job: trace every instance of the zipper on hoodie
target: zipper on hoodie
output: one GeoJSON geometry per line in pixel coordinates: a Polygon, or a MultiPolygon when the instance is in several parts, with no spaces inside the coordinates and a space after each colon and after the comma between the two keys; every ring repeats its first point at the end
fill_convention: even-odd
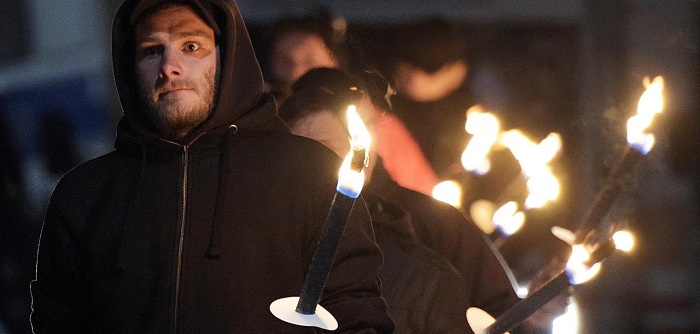
{"type": "Polygon", "coordinates": [[[189,164],[189,153],[188,146],[183,146],[183,152],[181,164],[183,170],[182,185],[181,211],[180,213],[181,217],[179,223],[178,249],[177,258],[176,280],[175,285],[174,318],[174,332],[177,333],[179,325],[179,302],[181,278],[182,260],[184,241],[186,217],[187,201],[188,166],[189,164]]]}
{"type": "Polygon", "coordinates": [[[180,214],[178,244],[177,263],[175,289],[174,311],[173,315],[174,321],[174,333],[179,333],[179,301],[181,285],[182,255],[183,255],[184,241],[186,222],[187,200],[188,177],[189,161],[189,146],[196,141],[206,133],[206,131],[196,136],[188,145],[182,145],[182,155],[181,166],[183,171],[182,182],[182,187],[181,210],[180,214]]]}

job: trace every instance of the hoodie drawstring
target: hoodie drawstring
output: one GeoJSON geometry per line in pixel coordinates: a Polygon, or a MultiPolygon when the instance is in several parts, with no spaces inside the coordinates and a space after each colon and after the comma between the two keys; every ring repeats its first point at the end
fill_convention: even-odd
{"type": "Polygon", "coordinates": [[[219,258],[222,253],[220,246],[220,228],[224,213],[226,212],[225,205],[228,186],[227,185],[228,175],[230,171],[230,161],[229,154],[231,150],[231,135],[235,134],[238,130],[237,125],[230,125],[224,137],[224,146],[221,152],[220,159],[220,171],[216,202],[213,225],[212,226],[210,238],[210,243],[207,252],[207,257],[213,259],[219,258]]]}

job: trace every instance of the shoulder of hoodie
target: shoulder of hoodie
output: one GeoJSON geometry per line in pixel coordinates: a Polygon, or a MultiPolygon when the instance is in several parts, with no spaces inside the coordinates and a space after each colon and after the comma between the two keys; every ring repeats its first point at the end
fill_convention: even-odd
{"type": "MultiPolygon", "coordinates": [[[[251,153],[263,157],[267,168],[275,166],[280,169],[284,169],[290,172],[314,170],[318,172],[322,170],[330,170],[332,175],[336,175],[342,161],[334,152],[322,144],[314,140],[289,133],[277,133],[269,135],[257,137],[251,141],[251,153]]],[[[54,195],[72,197],[77,192],[95,193],[99,191],[100,185],[113,182],[123,177],[128,177],[125,172],[133,162],[134,157],[117,151],[113,151],[82,163],[71,170],[61,177],[54,191],[54,195]]]]}
{"type": "Polygon", "coordinates": [[[301,166],[324,164],[330,164],[335,168],[340,167],[342,161],[338,155],[324,145],[314,140],[285,132],[256,137],[250,141],[248,146],[252,149],[252,152],[267,159],[269,164],[279,163],[286,164],[297,164],[301,166]]]}
{"type": "Polygon", "coordinates": [[[61,177],[54,191],[54,195],[66,192],[75,192],[81,190],[88,191],[95,188],[94,186],[102,183],[120,173],[123,169],[126,160],[118,156],[122,155],[116,151],[112,151],[84,162],[76,166],[61,177]]]}
{"type": "Polygon", "coordinates": [[[48,205],[47,210],[57,210],[64,216],[83,217],[90,214],[88,208],[103,202],[106,188],[117,189],[126,189],[128,175],[123,172],[125,165],[125,160],[117,157],[119,154],[114,151],[89,160],[75,167],[61,177],[53,191],[48,205]]]}

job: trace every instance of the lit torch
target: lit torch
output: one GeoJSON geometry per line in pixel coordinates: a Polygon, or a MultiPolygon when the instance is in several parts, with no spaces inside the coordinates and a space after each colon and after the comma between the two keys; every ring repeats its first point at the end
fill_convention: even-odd
{"type": "Polygon", "coordinates": [[[432,197],[437,200],[447,203],[453,206],[453,207],[460,208],[462,203],[462,189],[460,185],[456,181],[450,180],[439,182],[433,189],[432,197]]]}
{"type": "Polygon", "coordinates": [[[368,153],[372,138],[357,112],[355,106],[351,105],[347,108],[348,126],[350,137],[351,151],[344,160],[339,172],[339,176],[335,194],[315,253],[313,257],[299,297],[289,297],[276,300],[270,306],[270,310],[277,318],[290,323],[302,326],[311,326],[333,331],[338,328],[338,324],[334,317],[324,308],[318,304],[327,279],[352,208],[363,187],[365,178],[364,169],[368,163],[368,153]]]}
{"type": "Polygon", "coordinates": [[[646,132],[650,126],[655,116],[663,110],[664,101],[663,97],[664,79],[660,75],[650,82],[646,77],[644,83],[646,89],[640,98],[636,114],[627,121],[627,140],[628,144],[617,163],[611,171],[604,186],[595,197],[592,207],[579,226],[576,232],[576,243],[582,243],[600,223],[611,207],[623,184],[638,162],[643,157],[651,150],[654,144],[654,135],[646,132]]]}
{"type": "Polygon", "coordinates": [[[514,200],[505,204],[495,211],[493,215],[492,222],[496,229],[494,232],[489,235],[495,247],[499,248],[505,240],[507,238],[517,232],[523,225],[525,221],[525,214],[523,211],[519,211],[518,205],[514,200]]]}
{"type": "MultiPolygon", "coordinates": [[[[519,163],[521,167],[521,174],[527,181],[528,195],[524,204],[526,209],[538,208],[542,207],[549,202],[557,199],[560,192],[560,186],[558,180],[554,175],[549,164],[560,152],[562,145],[561,137],[556,133],[551,133],[539,143],[534,142],[528,138],[519,130],[510,130],[501,135],[500,142],[511,151],[513,155],[519,163]]],[[[500,197],[508,196],[507,192],[500,197]]]]}
{"type": "Polygon", "coordinates": [[[525,211],[535,208],[539,208],[558,198],[560,191],[559,181],[555,177],[549,164],[560,152],[562,145],[560,136],[555,133],[551,133],[539,143],[532,141],[519,130],[510,130],[501,134],[499,141],[502,145],[509,149],[521,166],[521,176],[512,181],[499,196],[498,202],[510,201],[500,207],[494,214],[492,222],[497,229],[490,236],[496,247],[500,247],[504,240],[519,230],[525,221],[525,211]],[[528,195],[520,209],[517,201],[509,200],[515,196],[514,191],[521,177],[526,180],[528,195]]]}
{"type": "MultiPolygon", "coordinates": [[[[465,169],[478,175],[483,175],[490,170],[490,162],[487,156],[493,145],[497,141],[500,129],[500,124],[494,115],[483,111],[481,106],[477,105],[468,109],[466,113],[465,131],[473,136],[462,153],[461,160],[462,164],[465,169]]],[[[449,180],[441,182],[435,186],[432,193],[432,197],[436,199],[447,203],[457,208],[461,208],[463,192],[460,185],[455,181],[449,180]]]]}
{"type": "Polygon", "coordinates": [[[505,333],[519,325],[535,312],[566,290],[573,286],[587,282],[600,271],[600,263],[618,249],[613,237],[599,245],[592,251],[583,245],[572,245],[572,252],[565,268],[562,272],[526,298],[521,301],[496,319],[480,308],[471,307],[467,310],[466,314],[469,325],[475,334],[497,334],[505,333]]]}

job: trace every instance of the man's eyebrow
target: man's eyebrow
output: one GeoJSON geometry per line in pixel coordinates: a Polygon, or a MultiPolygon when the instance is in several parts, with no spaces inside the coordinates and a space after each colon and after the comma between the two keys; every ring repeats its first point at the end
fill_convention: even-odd
{"type": "Polygon", "coordinates": [[[176,33],[175,36],[176,38],[197,37],[208,37],[213,35],[211,33],[204,30],[198,29],[194,29],[196,30],[191,30],[183,31],[176,33]]]}
{"type": "MultiPolygon", "coordinates": [[[[207,38],[211,36],[213,37],[211,33],[205,30],[201,29],[196,29],[192,30],[182,30],[175,33],[174,37],[179,39],[181,38],[198,37],[202,37],[207,38]]],[[[150,34],[138,40],[138,43],[158,42],[159,40],[154,34],[150,34]]]]}

